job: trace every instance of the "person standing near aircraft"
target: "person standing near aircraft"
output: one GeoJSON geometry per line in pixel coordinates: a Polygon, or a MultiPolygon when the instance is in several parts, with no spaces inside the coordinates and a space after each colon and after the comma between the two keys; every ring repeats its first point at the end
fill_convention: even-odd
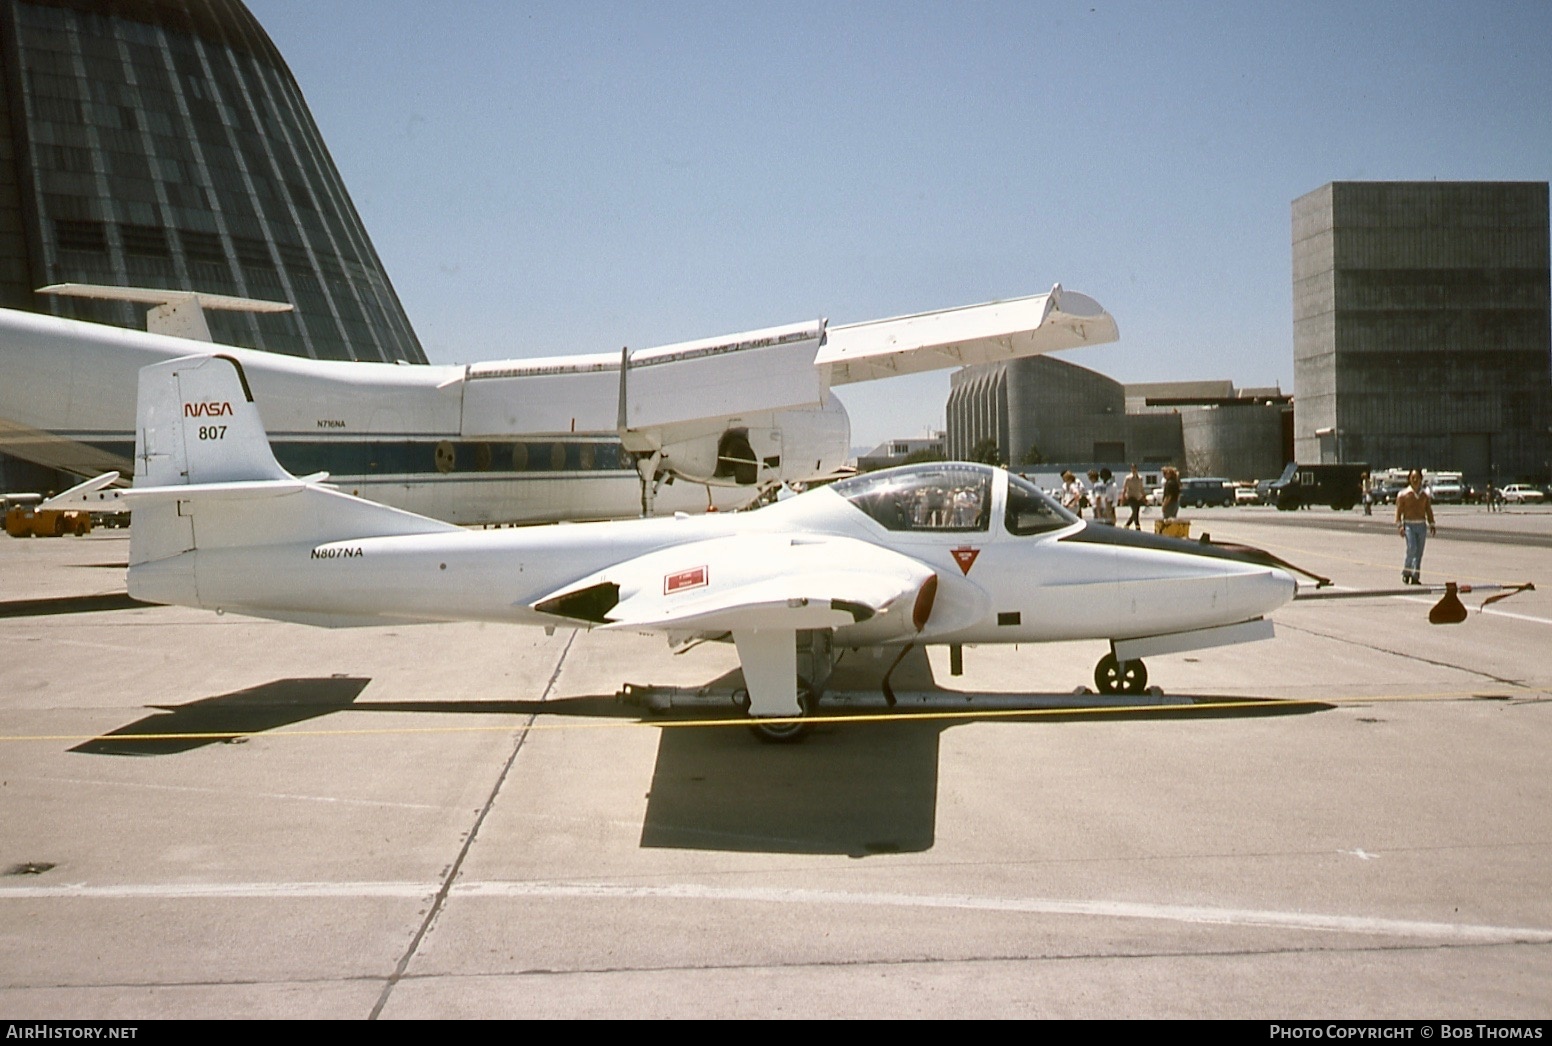
{"type": "Polygon", "coordinates": [[[1408,487],[1397,496],[1395,517],[1398,534],[1405,538],[1406,548],[1402,577],[1403,584],[1421,585],[1420,566],[1427,537],[1436,533],[1436,528],[1431,497],[1422,487],[1422,472],[1414,468],[1409,474],[1408,487]]]}
{"type": "Polygon", "coordinates": [[[1178,470],[1171,466],[1165,466],[1162,471],[1164,478],[1161,497],[1162,515],[1165,520],[1170,520],[1176,518],[1180,502],[1181,488],[1178,470]]]}
{"type": "Polygon", "coordinates": [[[1102,468],[1094,475],[1094,481],[1091,486],[1091,494],[1095,521],[1106,525],[1115,526],[1116,511],[1114,495],[1113,473],[1107,468],[1102,468]]]}
{"type": "Polygon", "coordinates": [[[1061,474],[1063,485],[1062,506],[1066,508],[1076,516],[1082,519],[1083,507],[1086,495],[1083,483],[1076,477],[1074,473],[1069,470],[1061,474]]]}
{"type": "Polygon", "coordinates": [[[1139,514],[1145,502],[1145,486],[1143,478],[1139,473],[1138,466],[1134,463],[1122,486],[1122,502],[1130,508],[1130,516],[1126,527],[1141,530],[1139,514]]]}

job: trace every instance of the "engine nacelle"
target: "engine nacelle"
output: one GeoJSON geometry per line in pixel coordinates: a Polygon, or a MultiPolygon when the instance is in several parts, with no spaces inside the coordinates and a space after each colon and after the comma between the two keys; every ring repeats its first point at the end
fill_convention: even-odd
{"type": "Polygon", "coordinates": [[[757,413],[737,418],[725,427],[664,445],[658,469],[678,478],[707,485],[765,487],[791,482],[809,482],[835,476],[845,464],[850,454],[850,423],[844,406],[826,391],[822,407],[757,413]]]}

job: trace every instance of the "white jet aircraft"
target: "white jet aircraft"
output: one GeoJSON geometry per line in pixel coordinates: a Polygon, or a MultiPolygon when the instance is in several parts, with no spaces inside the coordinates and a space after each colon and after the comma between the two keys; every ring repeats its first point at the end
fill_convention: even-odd
{"type": "Polygon", "coordinates": [[[858,324],[829,326],[822,320],[639,351],[440,366],[324,361],[190,342],[210,337],[200,307],[275,310],[288,305],[166,291],[65,285],[45,290],[160,304],[147,315],[152,333],[0,309],[0,450],[85,476],[133,469],[134,386],[140,367],[205,349],[240,360],[267,423],[276,455],[296,475],[327,470],[338,487],[382,503],[462,524],[600,519],[741,505],[782,482],[805,482],[836,476],[850,455],[850,419],[829,389],[846,383],[1115,341],[1116,323],[1092,298],[1055,287],[1047,294],[858,324]]]}
{"type": "Polygon", "coordinates": [[[1095,672],[1102,691],[1138,692],[1147,684],[1142,657],[1271,637],[1269,614],[1295,595],[1295,579],[1267,555],[1089,525],[1064,511],[1033,485],[1001,469],[971,464],[923,464],[858,476],[752,512],[495,530],[468,530],[321,486],[322,476],[294,477],[276,462],[239,361],[216,354],[149,365],[139,379],[135,486],[123,495],[134,512],[127,586],[134,598],[325,626],[354,626],[471,620],[662,633],[673,642],[731,638],[740,658],[756,733],[776,741],[800,735],[830,668],[832,650],[861,647],[1107,639],[1113,646],[1095,672]],[[799,648],[807,657],[808,680],[799,680],[799,648]]]}

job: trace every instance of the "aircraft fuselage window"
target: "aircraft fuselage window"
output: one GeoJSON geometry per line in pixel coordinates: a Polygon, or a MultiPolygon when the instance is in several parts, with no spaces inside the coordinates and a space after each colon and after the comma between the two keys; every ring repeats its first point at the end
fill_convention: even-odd
{"type": "Polygon", "coordinates": [[[944,467],[937,464],[856,477],[834,485],[834,489],[871,518],[891,531],[984,531],[988,529],[992,470],[972,467],[944,467]]]}
{"type": "Polygon", "coordinates": [[[1077,521],[1076,517],[1063,508],[1031,482],[1018,475],[1010,473],[1005,518],[1006,529],[1013,535],[1024,536],[1063,528],[1077,521]]]}

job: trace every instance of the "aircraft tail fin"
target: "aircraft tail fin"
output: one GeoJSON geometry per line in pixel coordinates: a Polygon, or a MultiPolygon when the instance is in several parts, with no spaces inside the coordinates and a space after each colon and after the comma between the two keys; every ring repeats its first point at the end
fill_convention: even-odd
{"type": "Polygon", "coordinates": [[[276,462],[241,364],[227,355],[200,355],[167,361],[142,368],[138,388],[136,447],[137,486],[159,487],[249,481],[290,480],[291,476],[276,462]]]}
{"type": "Polygon", "coordinates": [[[319,485],[327,474],[295,478],[277,462],[240,362],[221,354],[182,357],[142,369],[138,388],[135,486],[122,497],[132,511],[129,583],[131,595],[152,602],[205,605],[215,589],[199,580],[203,573],[194,554],[287,545],[303,547],[352,538],[457,531],[449,524],[358,498],[319,485]]]}

